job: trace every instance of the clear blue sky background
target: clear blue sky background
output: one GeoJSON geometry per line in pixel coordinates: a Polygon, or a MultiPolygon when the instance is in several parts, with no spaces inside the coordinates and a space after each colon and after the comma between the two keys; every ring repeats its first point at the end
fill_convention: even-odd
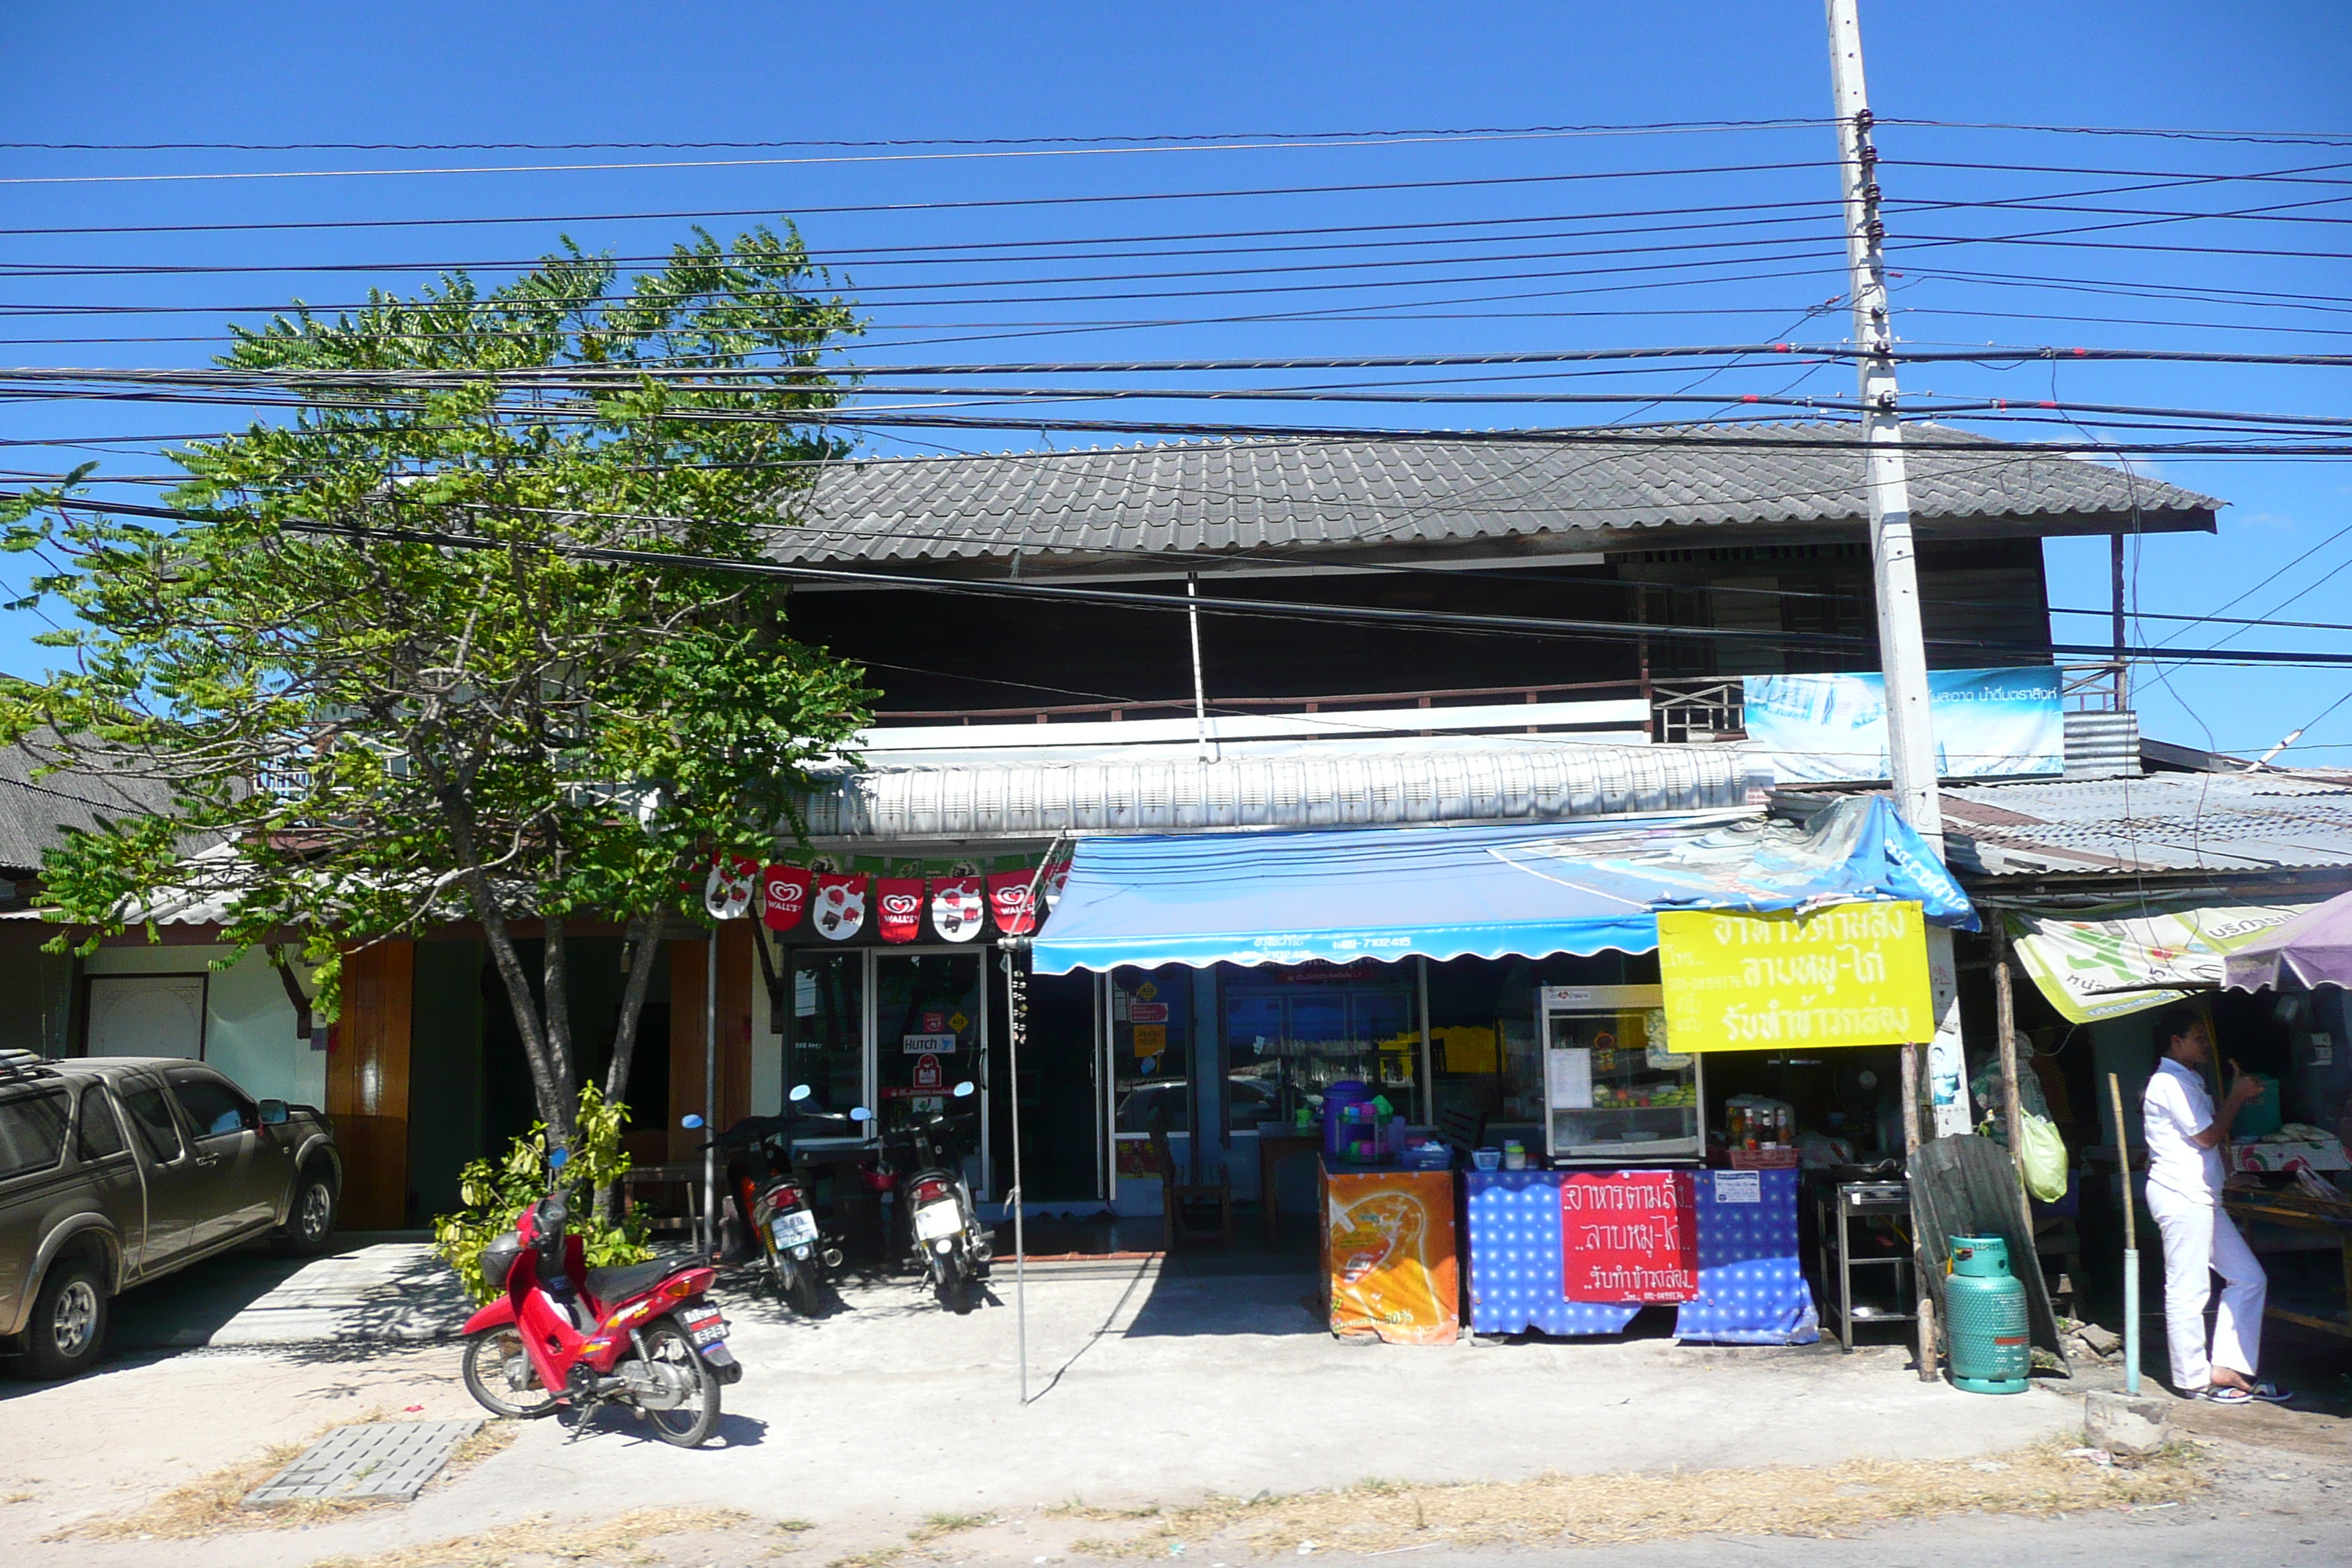
{"type": "MultiPolygon", "coordinates": [[[[1820,219],[1751,233],[1776,243],[1678,273],[1589,270],[1693,258],[1557,255],[1654,240],[1558,238],[1559,222],[1591,211],[1826,199],[1835,193],[1829,130],[1434,142],[1359,147],[874,161],[838,148],[732,153],[0,152],[0,179],[113,178],[0,185],[0,228],[475,216],[551,220],[465,228],[183,235],[0,236],[0,265],[248,266],[231,275],[0,278],[0,307],[100,307],[89,314],[10,314],[0,355],[14,363],[199,363],[229,308],[356,298],[365,286],[415,287],[394,264],[510,261],[551,249],[559,232],[628,258],[680,237],[682,221],[551,221],[562,216],[730,207],[799,216],[816,252],[841,264],[877,323],[860,357],[900,360],[1432,352],[1843,337],[1843,319],[1804,316],[1843,285],[1820,219]],[[1103,301],[1012,298],[1155,288],[1011,279],[1139,269],[1134,262],[921,266],[878,249],[1005,240],[1499,218],[1557,220],[1434,273],[1291,274],[1380,289],[1103,301]],[[844,205],[1634,171],[1804,161],[1809,168],[1606,181],[969,212],[815,213],[844,205]],[[121,176],[735,158],[770,161],[731,167],[153,181],[121,176]],[[1071,322],[1171,319],[1178,326],[1071,329],[1071,322]],[[1581,273],[1511,283],[1509,272],[1581,273]]],[[[1563,125],[1822,116],[1829,94],[1822,7],[1811,0],[1625,5],[1185,5],[788,6],[377,4],[22,5],[0,15],[0,56],[16,88],[0,106],[5,142],[748,141],[1042,137],[1563,125]]],[[[2352,133],[2352,7],[2336,4],[1868,4],[1864,8],[1873,100],[1891,119],[2352,133]]],[[[2352,268],[2337,258],[1976,246],[1919,249],[1915,236],[1998,233],[2017,220],[1959,213],[1896,222],[1904,333],[1912,340],[2352,351],[2352,268]],[[2308,309],[2087,293],[2019,279],[2023,276],[2310,294],[2308,309]]],[[[2134,566],[2139,608],[2200,614],[2244,591],[2233,612],[2352,621],[2352,461],[2201,460],[2145,465],[2143,470],[2228,500],[2220,536],[2152,539],[2134,566]]],[[[2023,166],[2237,174],[2332,164],[2352,178],[2352,150],[1897,127],[1882,133],[1890,196],[1979,201],[2126,183],[2023,166]]],[[[2143,727],[2167,738],[2258,751],[2345,694],[2352,673],[2182,669],[2142,689],[2143,727]]],[[[231,415],[207,407],[15,404],[0,420],[0,468],[22,477],[102,456],[107,474],[161,472],[153,444],[92,441],[217,429],[231,415]]],[[[2305,413],[2352,414],[2345,370],[2068,365],[2055,385],[2069,399],[2305,413]]],[[[2198,222],[2119,237],[2168,244],[2352,253],[2352,225],[2198,222]]],[[[2050,396],[2049,369],[1916,371],[1906,391],[2050,396]]],[[[2105,541],[2050,546],[2054,603],[2105,604],[2105,541]]],[[[2223,184],[2133,199],[2209,209],[2333,197],[2352,187],[2223,184]]],[[[1850,392],[1842,370],[1795,382],[1785,364],[1706,383],[1708,390],[1850,392]]],[[[2352,763],[2352,702],[2313,728],[2295,760],[2352,763]]],[[[34,617],[0,617],[0,669],[38,674],[34,617]]],[[[2263,628],[2240,645],[2352,650],[2352,635],[2263,628]]],[[[1427,419],[1507,426],[1572,417],[1505,406],[1427,419]]],[[[941,437],[963,449],[1035,445],[1034,432],[941,437]]],[[[1685,377],[1567,383],[1662,391],[1685,377]]],[[[2061,637],[2097,640],[2105,623],[2067,619],[2061,637]]],[[[1256,277],[1167,284],[1191,289],[1265,285],[1256,277]]],[[[2352,200],[2305,214],[2352,216],[2352,200]]]]}

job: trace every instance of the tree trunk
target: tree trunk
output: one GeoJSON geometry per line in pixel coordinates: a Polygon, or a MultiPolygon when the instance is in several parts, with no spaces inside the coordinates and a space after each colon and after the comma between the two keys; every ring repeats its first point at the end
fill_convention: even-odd
{"type": "Polygon", "coordinates": [[[549,1129],[551,1147],[570,1148],[578,1100],[570,1059],[556,1059],[543,1030],[540,1010],[507,922],[485,878],[478,870],[467,878],[476,913],[507,994],[530,1067],[539,1114],[549,1129]]]}
{"type": "Polygon", "coordinates": [[[569,1105],[576,1105],[578,1098],[577,1061],[569,1010],[568,984],[568,951],[564,921],[559,913],[542,916],[543,943],[541,1004],[546,1026],[551,1057],[558,1068],[569,1105]]]}
{"type": "MultiPolygon", "coordinates": [[[[658,936],[663,919],[657,914],[641,914],[632,919],[627,929],[631,960],[628,978],[619,1013],[604,1093],[608,1105],[625,1105],[634,1053],[645,1003],[662,948],[658,936]]],[[[601,1224],[611,1224],[615,1205],[615,1190],[609,1186],[599,1189],[594,1199],[596,1220],[601,1224]]]]}

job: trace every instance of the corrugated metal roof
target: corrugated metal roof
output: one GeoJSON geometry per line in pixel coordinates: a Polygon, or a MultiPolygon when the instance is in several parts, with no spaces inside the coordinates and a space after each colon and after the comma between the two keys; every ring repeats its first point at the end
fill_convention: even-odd
{"type": "MultiPolygon", "coordinates": [[[[1551,534],[1550,552],[1693,543],[1674,531],[1738,529],[1740,543],[1781,524],[1817,533],[1822,525],[1863,529],[1867,509],[1853,426],[1822,423],[1677,428],[1675,445],[1606,447],[1566,441],[1264,439],[1170,443],[1099,450],[866,461],[830,468],[791,506],[800,522],[772,547],[780,559],[880,563],[1002,561],[1020,552],[1024,571],[1049,571],[1108,553],[1218,555],[1453,547],[1483,542],[1498,552],[1526,552],[1551,534]]],[[[1976,434],[1925,424],[1906,427],[1913,517],[1929,532],[2043,534],[2080,531],[2211,530],[2219,500],[2095,462],[2033,453],[1976,434]]]]}
{"type": "Polygon", "coordinates": [[[1293,755],[1211,761],[1098,761],[868,770],[803,799],[804,820],[812,838],[887,841],[1034,839],[1065,830],[1102,833],[1551,820],[1740,806],[1746,797],[1745,758],[1731,747],[1619,746],[1531,743],[1505,750],[1293,755]]]}
{"type": "Polygon", "coordinates": [[[1956,870],[1989,878],[2062,873],[2214,872],[2352,866],[2352,784],[2267,773],[2159,773],[2140,777],[1948,787],[1942,793],[1949,860],[1956,870]]]}

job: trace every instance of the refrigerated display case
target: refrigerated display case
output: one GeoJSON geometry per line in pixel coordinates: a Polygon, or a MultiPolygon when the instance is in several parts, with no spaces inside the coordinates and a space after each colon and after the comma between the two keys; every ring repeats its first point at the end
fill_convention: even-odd
{"type": "Polygon", "coordinates": [[[1549,986],[1539,991],[1540,1035],[1543,1041],[1547,1151],[1554,1164],[1697,1163],[1704,1153],[1700,1103],[1703,1087],[1700,1058],[1668,1052],[1662,992],[1657,986],[1549,986]]]}

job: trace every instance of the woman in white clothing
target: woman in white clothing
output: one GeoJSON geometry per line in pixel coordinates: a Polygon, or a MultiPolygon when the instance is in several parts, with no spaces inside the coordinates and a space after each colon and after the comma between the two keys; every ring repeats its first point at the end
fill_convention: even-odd
{"type": "Polygon", "coordinates": [[[2267,1277],[2220,1203],[2226,1173],[2222,1153],[2239,1110],[2263,1091],[2259,1080],[2240,1072],[2216,1112],[2201,1071],[2213,1054],[2208,1026],[2195,1008],[2173,1007],[2159,1016],[2156,1037],[2164,1056],[2143,1094],[2143,1130],[2148,1158],[2146,1198],[2161,1233],[2165,1259],[2164,1306],[2174,1387],[2183,1395],[2240,1405],[2256,1399],[2284,1403],[2290,1395],[2256,1377],[2267,1277]],[[2216,1271],[2224,1280],[2209,1355],[2204,1317],[2216,1271]]]}

